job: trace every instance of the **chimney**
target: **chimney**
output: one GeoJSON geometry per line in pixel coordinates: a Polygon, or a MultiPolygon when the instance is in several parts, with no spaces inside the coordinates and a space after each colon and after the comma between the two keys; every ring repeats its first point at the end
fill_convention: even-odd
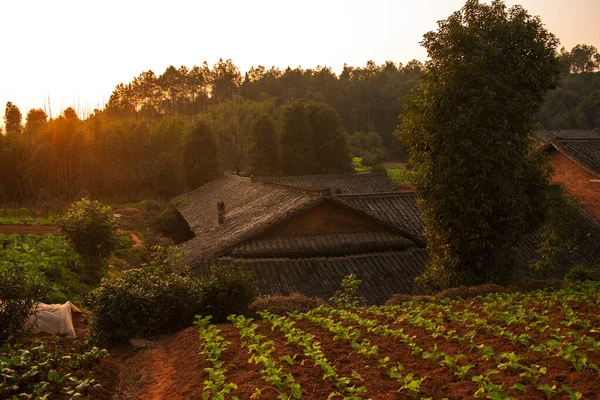
{"type": "Polygon", "coordinates": [[[218,221],[218,225],[222,225],[224,223],[225,219],[225,203],[223,202],[218,202],[217,205],[218,221]]]}

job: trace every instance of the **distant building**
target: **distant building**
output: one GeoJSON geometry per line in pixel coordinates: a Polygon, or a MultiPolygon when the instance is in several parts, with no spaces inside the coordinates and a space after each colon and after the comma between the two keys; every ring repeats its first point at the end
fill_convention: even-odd
{"type": "Polygon", "coordinates": [[[550,163],[553,169],[552,181],[563,184],[568,193],[574,198],[578,200],[586,211],[593,215],[596,220],[600,221],[600,132],[587,130],[573,130],[571,131],[561,131],[557,133],[543,146],[542,150],[550,154],[550,163]]]}

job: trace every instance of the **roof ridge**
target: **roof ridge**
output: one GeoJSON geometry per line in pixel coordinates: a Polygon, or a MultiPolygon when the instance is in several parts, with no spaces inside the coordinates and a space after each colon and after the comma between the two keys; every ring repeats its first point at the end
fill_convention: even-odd
{"type": "Polygon", "coordinates": [[[321,194],[323,197],[332,195],[330,189],[313,189],[303,188],[276,183],[276,182],[263,181],[257,180],[259,181],[252,180],[250,177],[250,183],[255,184],[266,186],[271,186],[275,187],[294,192],[305,193],[309,193],[321,194]]]}
{"type": "Polygon", "coordinates": [[[389,196],[408,197],[412,197],[417,195],[415,191],[409,192],[401,192],[395,191],[397,192],[377,192],[369,193],[347,194],[337,194],[333,195],[334,197],[349,198],[360,198],[381,197],[389,196]]]}
{"type": "Polygon", "coordinates": [[[332,174],[317,174],[299,175],[277,176],[267,176],[253,175],[249,178],[254,181],[254,180],[263,181],[260,179],[278,179],[276,180],[289,179],[311,178],[318,177],[361,177],[371,175],[383,175],[387,176],[387,171],[378,171],[380,172],[356,173],[332,174]]]}
{"type": "Polygon", "coordinates": [[[557,135],[551,141],[551,142],[558,141],[596,141],[600,140],[600,136],[598,137],[577,138],[573,138],[561,137],[557,135]]]}

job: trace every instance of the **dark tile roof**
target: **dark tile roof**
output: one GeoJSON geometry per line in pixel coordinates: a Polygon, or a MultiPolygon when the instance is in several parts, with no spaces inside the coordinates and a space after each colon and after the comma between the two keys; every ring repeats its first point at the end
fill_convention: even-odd
{"type": "Polygon", "coordinates": [[[333,194],[353,194],[368,193],[391,192],[396,190],[394,185],[387,176],[387,172],[383,171],[382,172],[361,174],[316,175],[277,177],[252,176],[253,181],[267,182],[279,185],[306,189],[321,190],[328,190],[333,194]]]}
{"type": "Polygon", "coordinates": [[[564,139],[600,139],[600,132],[592,129],[576,129],[572,130],[540,130],[534,131],[534,137],[543,142],[547,143],[553,140],[557,136],[564,139]]]}
{"type": "Polygon", "coordinates": [[[420,217],[420,211],[416,203],[416,194],[413,192],[396,192],[392,193],[369,194],[355,195],[341,195],[335,196],[335,199],[350,207],[363,211],[363,212],[383,221],[387,222],[400,229],[406,231],[423,240],[424,225],[420,217]]]}
{"type": "MultiPolygon", "coordinates": [[[[340,284],[344,276],[352,273],[362,280],[360,291],[369,304],[382,304],[394,294],[398,293],[421,294],[420,290],[414,285],[414,278],[422,273],[427,259],[426,249],[412,247],[403,251],[391,251],[338,257],[292,258],[239,258],[227,257],[219,258],[218,262],[228,265],[243,265],[254,273],[261,294],[266,295],[302,293],[327,299],[340,289],[340,284]]],[[[208,276],[208,267],[204,266],[200,271],[203,276],[208,276]]]]}
{"type": "Polygon", "coordinates": [[[196,236],[179,246],[184,254],[184,261],[191,265],[197,264],[201,260],[213,257],[217,253],[240,242],[285,219],[304,209],[320,202],[326,196],[324,192],[297,190],[253,182],[249,179],[228,174],[174,200],[178,210],[196,236]],[[225,202],[225,222],[220,226],[217,221],[217,202],[225,202]]]}
{"type": "Polygon", "coordinates": [[[596,175],[600,176],[600,135],[597,139],[574,139],[568,140],[557,138],[551,142],[554,147],[566,156],[587,170],[596,175]]]}
{"type": "MultiPolygon", "coordinates": [[[[557,257],[554,270],[550,273],[552,277],[562,279],[567,272],[574,267],[580,265],[589,268],[600,268],[600,223],[584,210],[581,210],[581,216],[568,233],[566,237],[574,240],[564,252],[557,257]]],[[[534,234],[529,234],[524,239],[520,247],[522,262],[527,265],[532,264],[538,258],[537,249],[539,242],[539,238],[534,234]]],[[[546,274],[530,271],[524,268],[519,275],[539,277],[543,277],[546,274]]]]}
{"type": "Polygon", "coordinates": [[[374,233],[333,234],[309,237],[271,239],[259,239],[246,241],[231,251],[231,255],[235,257],[296,257],[345,255],[345,254],[401,249],[415,245],[413,241],[397,233],[391,232],[385,233],[374,233]]]}

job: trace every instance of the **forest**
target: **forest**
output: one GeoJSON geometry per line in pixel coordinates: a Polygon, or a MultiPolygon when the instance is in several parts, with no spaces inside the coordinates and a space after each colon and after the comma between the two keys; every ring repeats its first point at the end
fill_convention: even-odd
{"type": "MultiPolygon", "coordinates": [[[[82,119],[72,107],[67,108],[57,117],[51,119],[43,109],[31,109],[25,117],[11,101],[5,105],[4,130],[0,136],[0,203],[47,203],[51,201],[69,202],[85,195],[107,200],[129,201],[152,197],[170,197],[209,181],[225,170],[258,175],[292,175],[351,172],[351,156],[362,157],[371,167],[385,160],[406,161],[406,151],[394,135],[400,115],[403,111],[401,99],[419,82],[424,65],[415,59],[404,65],[389,61],[379,65],[369,60],[364,67],[345,66],[338,76],[328,67],[318,66],[314,69],[253,67],[243,75],[231,60],[221,60],[211,67],[205,62],[199,66],[177,68],[170,66],[158,77],[153,71],[142,72],[130,82],[117,84],[105,107],[82,119]]],[[[538,115],[538,129],[593,128],[600,125],[600,55],[594,46],[578,45],[570,51],[563,49],[559,55],[563,64],[562,85],[548,95],[538,115]]]]}

